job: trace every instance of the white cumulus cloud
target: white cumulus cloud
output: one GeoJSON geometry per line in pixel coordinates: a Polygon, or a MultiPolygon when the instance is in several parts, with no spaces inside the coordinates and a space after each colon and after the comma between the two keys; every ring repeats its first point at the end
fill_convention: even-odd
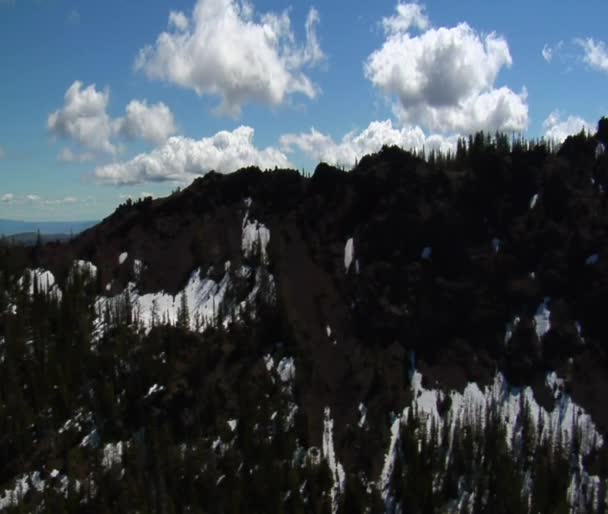
{"type": "Polygon", "coordinates": [[[15,198],[14,194],[10,193],[6,193],[1,196],[0,197],[0,202],[5,203],[11,203],[13,202],[15,198]]]}
{"type": "Polygon", "coordinates": [[[107,112],[107,108],[109,100],[109,88],[99,92],[94,84],[85,87],[81,81],[75,81],[68,89],[65,94],[63,107],[50,114],[47,121],[47,125],[50,132],[60,137],[70,139],[92,150],[115,154],[118,150],[111,141],[114,131],[113,123],[107,112]]]}
{"type": "Polygon", "coordinates": [[[243,125],[232,131],[221,131],[210,137],[197,140],[180,136],[171,137],[161,146],[148,153],[141,153],[129,161],[110,164],[96,168],[94,175],[99,182],[118,185],[148,182],[170,181],[187,182],[212,170],[223,173],[231,172],[246,166],[257,166],[263,169],[278,167],[288,167],[290,164],[285,154],[279,150],[271,147],[259,150],[254,144],[254,129],[243,125]]]}
{"type": "Polygon", "coordinates": [[[383,145],[395,145],[407,150],[428,151],[433,149],[445,152],[456,148],[457,136],[446,137],[438,134],[427,136],[421,128],[409,126],[401,128],[394,128],[391,120],[371,122],[367,128],[360,132],[351,132],[345,135],[340,142],[335,142],[333,138],[314,129],[307,133],[295,134],[285,134],[280,138],[281,145],[287,153],[297,148],[313,159],[335,165],[350,168],[365,155],[379,151],[383,145]]]}
{"type": "Polygon", "coordinates": [[[396,34],[406,32],[413,27],[422,30],[427,29],[430,23],[425,11],[424,6],[414,3],[399,3],[396,8],[397,14],[390,17],[386,17],[382,19],[382,25],[387,33],[396,34]]]}
{"type": "Polygon", "coordinates": [[[563,120],[559,110],[554,110],[543,123],[543,126],[545,130],[545,138],[561,144],[568,136],[577,134],[584,130],[590,133],[594,133],[595,131],[593,125],[582,118],[578,116],[569,116],[563,120]]]}
{"type": "Polygon", "coordinates": [[[585,63],[595,70],[608,73],[608,48],[605,42],[599,40],[597,41],[592,38],[588,38],[584,39],[578,39],[574,41],[583,49],[584,54],[583,59],[585,63]]]}
{"type": "Polygon", "coordinates": [[[386,38],[381,48],[374,51],[367,59],[364,65],[365,76],[382,92],[391,98],[397,98],[396,113],[403,122],[422,125],[432,131],[469,133],[478,130],[493,130],[519,131],[527,129],[528,119],[527,96],[525,90],[518,94],[506,87],[495,87],[500,70],[513,64],[507,41],[495,33],[481,34],[464,22],[454,27],[427,28],[428,20],[421,6],[417,4],[398,4],[397,16],[383,20],[386,38]],[[422,31],[415,35],[410,32],[411,27],[422,31]]]}
{"type": "Polygon", "coordinates": [[[63,149],[59,156],[60,160],[68,162],[91,160],[94,156],[93,152],[117,155],[120,150],[115,138],[124,137],[130,139],[142,139],[155,144],[160,144],[177,131],[172,111],[162,102],[150,105],[144,100],[133,100],[127,105],[125,117],[113,118],[108,114],[110,94],[109,88],[99,91],[94,83],[86,86],[80,81],[76,81],[66,90],[63,106],[49,115],[47,121],[48,130],[57,137],[73,141],[90,151],[77,154],[68,149],[63,149]]]}
{"type": "Polygon", "coordinates": [[[313,99],[319,91],[304,71],[305,67],[317,65],[324,57],[318,41],[315,28],[319,20],[318,12],[311,8],[306,23],[306,44],[296,44],[288,12],[277,13],[269,12],[256,16],[253,5],[246,0],[198,0],[190,18],[182,12],[172,11],[169,16],[168,30],[160,34],[154,44],[147,46],[140,51],[135,63],[135,68],[144,72],[149,78],[166,81],[195,91],[199,95],[212,95],[221,98],[219,112],[235,116],[239,114],[243,105],[250,102],[258,102],[276,106],[284,103],[289,95],[299,93],[313,99]]]}
{"type": "Polygon", "coordinates": [[[547,44],[545,44],[542,50],[542,56],[546,62],[551,62],[553,58],[553,49],[547,44]]]}
{"type": "Polygon", "coordinates": [[[119,132],[129,138],[136,139],[140,138],[152,143],[159,144],[167,140],[169,136],[174,135],[177,131],[173,114],[169,108],[162,102],[148,106],[146,101],[133,100],[126,106],[126,116],[118,121],[119,132]]]}

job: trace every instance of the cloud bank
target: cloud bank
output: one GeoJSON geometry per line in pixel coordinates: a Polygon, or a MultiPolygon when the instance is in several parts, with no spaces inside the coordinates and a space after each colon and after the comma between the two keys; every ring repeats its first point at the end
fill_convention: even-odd
{"type": "Polygon", "coordinates": [[[240,168],[253,165],[264,169],[278,167],[289,167],[290,163],[284,153],[274,148],[258,149],[254,144],[254,128],[242,126],[232,131],[222,131],[212,136],[198,140],[179,136],[171,137],[161,146],[148,153],[143,153],[126,162],[108,164],[97,168],[94,173],[95,178],[101,183],[121,185],[168,181],[187,182],[212,170],[223,173],[231,172],[240,168]]]}
{"type": "Polygon", "coordinates": [[[359,132],[352,132],[345,135],[340,142],[335,142],[331,137],[313,129],[308,133],[292,134],[283,135],[280,140],[282,148],[287,152],[291,152],[295,147],[314,160],[325,162],[333,165],[351,168],[365,155],[379,151],[383,145],[395,145],[407,150],[428,151],[435,149],[445,152],[456,149],[457,136],[447,137],[435,134],[427,136],[421,128],[411,126],[399,128],[394,127],[391,120],[371,122],[367,128],[359,132]]]}

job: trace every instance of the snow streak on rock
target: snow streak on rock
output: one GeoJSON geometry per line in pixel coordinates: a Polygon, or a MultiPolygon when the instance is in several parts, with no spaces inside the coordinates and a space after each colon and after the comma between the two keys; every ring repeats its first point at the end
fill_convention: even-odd
{"type": "Polygon", "coordinates": [[[218,321],[224,321],[219,319],[220,307],[230,283],[230,277],[227,273],[218,284],[210,278],[201,278],[199,270],[194,270],[185,288],[175,296],[163,292],[151,293],[140,295],[135,283],[129,283],[125,291],[113,297],[99,297],[95,307],[97,315],[96,326],[101,334],[104,329],[104,316],[107,309],[113,312],[129,305],[135,318],[139,321],[143,328],[148,330],[154,326],[164,323],[176,324],[181,309],[187,306],[189,323],[192,330],[201,330],[218,321]]]}
{"type": "Polygon", "coordinates": [[[251,204],[251,199],[246,199],[247,210],[242,225],[242,251],[245,257],[250,257],[259,254],[263,264],[268,263],[267,246],[270,240],[270,231],[264,224],[260,223],[256,220],[250,218],[249,212],[249,208],[251,204]]]}
{"type": "Polygon", "coordinates": [[[81,275],[87,275],[91,278],[96,278],[98,270],[96,266],[90,262],[81,260],[74,261],[72,272],[77,272],[81,275]]]}
{"type": "Polygon", "coordinates": [[[513,320],[512,322],[508,323],[506,328],[504,341],[506,345],[507,344],[508,344],[512,337],[516,329],[520,322],[520,319],[517,315],[513,320]]]}
{"type": "Polygon", "coordinates": [[[539,339],[540,339],[550,330],[551,326],[550,317],[551,313],[548,307],[550,300],[549,298],[545,298],[544,302],[539,306],[534,317],[535,325],[536,332],[539,339]]]}
{"type": "Polygon", "coordinates": [[[529,207],[532,209],[536,206],[539,196],[538,194],[534,194],[530,201],[529,207]]]}
{"type": "Polygon", "coordinates": [[[387,512],[392,512],[393,508],[389,485],[393,472],[397,456],[397,450],[400,437],[400,432],[401,418],[397,417],[393,422],[391,428],[391,437],[389,447],[384,459],[384,463],[380,478],[379,489],[382,497],[387,507],[387,512]]]}
{"type": "Polygon", "coordinates": [[[128,444],[121,441],[116,442],[118,443],[109,443],[105,445],[103,449],[102,466],[106,470],[111,468],[115,465],[121,464],[124,451],[128,444]]]}
{"type": "MultiPolygon", "coordinates": [[[[19,507],[27,495],[32,492],[42,493],[50,488],[67,497],[69,487],[73,488],[77,493],[81,488],[81,482],[78,480],[69,480],[67,476],[62,474],[57,469],[52,469],[45,480],[42,474],[38,471],[33,472],[21,475],[15,479],[14,486],[12,489],[7,489],[0,493],[0,511],[13,507],[19,507]]],[[[23,510],[19,509],[20,513],[23,510]]]]}
{"type": "Polygon", "coordinates": [[[324,425],[322,447],[322,452],[323,456],[326,460],[332,475],[333,485],[331,492],[332,504],[332,511],[334,514],[337,512],[340,495],[344,492],[345,480],[345,475],[343,467],[336,457],[333,440],[333,421],[330,408],[326,407],[324,411],[324,425]]]}
{"type": "Polygon", "coordinates": [[[344,260],[345,272],[348,273],[350,269],[351,265],[353,261],[354,249],[354,242],[352,237],[347,240],[345,247],[344,254],[344,260]]]}
{"type": "Polygon", "coordinates": [[[510,387],[501,373],[497,374],[492,385],[480,389],[476,383],[469,383],[462,393],[453,390],[447,394],[439,390],[425,388],[422,384],[422,375],[418,372],[412,372],[411,384],[414,399],[412,405],[405,408],[402,416],[394,421],[391,430],[391,439],[380,479],[379,487],[388,508],[391,501],[389,485],[397,455],[395,449],[399,439],[399,427],[414,415],[425,425],[427,437],[436,436],[439,445],[443,428],[447,422],[448,446],[448,455],[451,450],[456,426],[472,426],[479,422],[484,429],[488,413],[494,411],[505,429],[505,443],[514,451],[522,445],[524,427],[522,421],[526,413],[535,426],[540,428],[540,433],[536,434],[539,443],[547,442],[551,445],[560,444],[566,450],[572,453],[577,466],[571,473],[571,481],[568,496],[573,512],[577,512],[576,506],[599,497],[600,478],[589,475],[583,468],[583,458],[603,446],[604,442],[589,414],[573,402],[564,390],[564,381],[553,372],[547,374],[546,383],[554,398],[554,407],[549,411],[538,404],[530,387],[522,389],[510,387]],[[441,416],[439,406],[449,396],[449,410],[441,416]]]}
{"type": "Polygon", "coordinates": [[[56,297],[56,299],[61,299],[62,293],[56,283],[54,275],[49,271],[38,268],[36,269],[26,269],[23,275],[18,282],[19,286],[23,287],[27,284],[28,288],[27,291],[30,296],[34,295],[35,291],[45,294],[49,294],[56,297]]]}

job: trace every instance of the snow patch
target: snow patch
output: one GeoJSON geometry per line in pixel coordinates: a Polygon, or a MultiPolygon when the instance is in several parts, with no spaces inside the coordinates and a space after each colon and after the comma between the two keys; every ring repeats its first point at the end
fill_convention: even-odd
{"type": "Polygon", "coordinates": [[[392,501],[390,495],[390,490],[389,486],[396,460],[398,444],[400,437],[400,430],[401,418],[397,417],[393,422],[391,426],[391,437],[388,450],[385,456],[384,462],[378,486],[381,496],[387,507],[387,512],[391,512],[393,508],[389,508],[392,501]]]}
{"type": "Polygon", "coordinates": [[[121,464],[124,451],[127,445],[121,441],[114,443],[109,443],[105,445],[103,449],[102,466],[106,471],[111,468],[115,465],[121,464]]]}
{"type": "Polygon", "coordinates": [[[28,286],[27,293],[33,297],[35,289],[40,293],[47,294],[53,296],[59,300],[62,298],[62,292],[59,288],[52,272],[39,268],[35,269],[26,269],[22,277],[19,279],[18,284],[20,287],[24,287],[27,281],[28,286]]]}
{"type": "Polygon", "coordinates": [[[351,265],[353,261],[354,249],[354,241],[352,237],[347,240],[345,245],[344,254],[344,260],[345,272],[348,273],[350,269],[351,265]]]}
{"type": "Polygon", "coordinates": [[[358,410],[360,415],[358,423],[359,428],[365,428],[367,425],[367,410],[366,406],[362,403],[360,403],[358,407],[358,410]]]}
{"type": "Polygon", "coordinates": [[[597,159],[603,155],[605,154],[605,146],[603,143],[599,142],[597,143],[595,150],[595,158],[597,159]]]}
{"type": "Polygon", "coordinates": [[[23,499],[30,490],[40,492],[44,491],[45,483],[41,478],[41,474],[37,471],[29,474],[24,474],[18,477],[15,482],[15,486],[11,489],[6,489],[0,496],[0,510],[19,505],[23,499]]]}
{"type": "Polygon", "coordinates": [[[539,196],[538,194],[534,194],[530,201],[529,205],[530,209],[534,209],[534,208],[537,204],[539,196]]]}
{"type": "Polygon", "coordinates": [[[98,270],[97,266],[88,261],[80,260],[75,260],[72,268],[73,272],[77,272],[81,275],[87,275],[91,278],[96,278],[98,270]]]}
{"type": "Polygon", "coordinates": [[[119,265],[122,265],[128,258],[128,254],[127,252],[123,252],[119,255],[118,260],[119,265]]]}
{"type": "Polygon", "coordinates": [[[134,258],[133,265],[133,273],[136,279],[139,279],[144,268],[143,262],[141,260],[135,259],[134,258]]]}
{"type": "Polygon", "coordinates": [[[345,482],[345,473],[343,467],[336,457],[333,440],[333,427],[334,423],[331,417],[331,410],[327,406],[324,411],[324,423],[322,447],[322,453],[327,462],[333,479],[333,486],[331,491],[332,505],[332,513],[335,514],[338,508],[338,501],[340,496],[344,492],[345,482]]]}
{"type": "Polygon", "coordinates": [[[283,383],[292,383],[295,379],[295,375],[296,371],[294,359],[293,357],[285,357],[277,364],[277,372],[280,378],[283,383]]]}
{"type": "Polygon", "coordinates": [[[242,223],[242,241],[241,245],[243,254],[246,258],[257,255],[261,257],[263,265],[268,262],[267,247],[270,240],[270,231],[265,225],[249,217],[249,208],[251,204],[251,199],[248,199],[250,203],[245,202],[248,208],[242,223]]]}
{"type": "Polygon", "coordinates": [[[538,308],[534,316],[535,328],[538,338],[540,339],[549,331],[551,327],[550,318],[551,313],[548,307],[551,298],[546,297],[543,302],[538,308]]]}
{"type": "Polygon", "coordinates": [[[120,309],[128,300],[131,306],[132,312],[144,329],[149,330],[154,326],[163,323],[176,324],[183,301],[182,297],[184,294],[188,310],[190,329],[201,331],[217,322],[227,325],[228,319],[219,319],[220,306],[223,302],[225,294],[230,284],[229,274],[225,274],[221,281],[217,284],[214,280],[207,278],[201,279],[199,271],[195,270],[192,274],[185,288],[175,296],[163,292],[151,293],[140,295],[134,283],[129,283],[125,291],[113,297],[99,297],[96,302],[95,308],[97,316],[96,325],[98,332],[103,331],[103,322],[106,309],[112,312],[120,309]]]}
{"type": "Polygon", "coordinates": [[[588,485],[594,483],[593,477],[585,478],[586,474],[582,466],[582,459],[591,452],[604,446],[604,439],[597,429],[590,415],[581,407],[574,403],[564,389],[564,381],[553,372],[547,374],[545,382],[554,395],[554,407],[548,411],[536,401],[531,387],[511,388],[501,373],[496,374],[493,384],[482,389],[475,383],[469,383],[462,393],[453,390],[447,394],[439,390],[427,389],[422,386],[422,375],[418,372],[412,372],[411,386],[414,399],[412,405],[405,408],[402,416],[394,421],[391,429],[392,437],[386,456],[379,486],[385,500],[390,500],[389,484],[395,458],[395,447],[398,436],[398,427],[411,416],[416,416],[426,427],[427,438],[434,433],[438,444],[446,422],[450,452],[456,426],[472,426],[479,422],[484,429],[488,413],[493,410],[505,426],[505,442],[509,448],[518,447],[521,443],[523,436],[522,418],[525,409],[540,431],[537,435],[538,442],[560,443],[571,450],[580,462],[573,486],[571,506],[575,506],[574,500],[589,496],[588,485]],[[439,405],[447,396],[450,400],[448,412],[443,416],[439,416],[439,405]],[[578,451],[572,444],[576,434],[578,451]]]}
{"type": "Polygon", "coordinates": [[[274,361],[271,355],[269,354],[268,354],[263,357],[265,364],[265,366],[268,372],[271,372],[274,367],[274,361]]]}
{"type": "Polygon", "coordinates": [[[520,322],[520,319],[517,315],[513,320],[512,322],[507,323],[504,340],[505,344],[508,344],[512,337],[520,322]]]}
{"type": "Polygon", "coordinates": [[[233,432],[236,430],[238,422],[238,420],[234,419],[230,419],[232,420],[228,420],[227,423],[231,431],[233,432]]]}
{"type": "Polygon", "coordinates": [[[147,393],[144,397],[144,398],[148,398],[157,393],[161,392],[165,390],[165,388],[163,385],[153,384],[149,389],[147,393]]]}

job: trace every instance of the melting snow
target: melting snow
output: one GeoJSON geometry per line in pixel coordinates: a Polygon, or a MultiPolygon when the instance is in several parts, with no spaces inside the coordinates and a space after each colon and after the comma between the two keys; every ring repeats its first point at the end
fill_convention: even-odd
{"type": "Polygon", "coordinates": [[[230,419],[232,420],[228,420],[227,423],[231,431],[233,432],[236,430],[238,422],[238,420],[234,419],[230,419]]]}
{"type": "Polygon", "coordinates": [[[96,278],[98,269],[95,265],[90,262],[82,260],[76,260],[73,264],[73,270],[80,273],[81,275],[86,274],[92,278],[96,278]]]}
{"type": "Polygon", "coordinates": [[[536,426],[542,427],[538,437],[540,441],[559,442],[568,446],[573,438],[573,429],[579,435],[579,469],[573,478],[572,491],[569,492],[571,507],[577,498],[586,498],[595,493],[584,488],[594,483],[596,478],[587,476],[582,467],[582,458],[595,449],[602,447],[604,443],[603,437],[597,430],[590,416],[566,394],[563,387],[564,381],[552,372],[547,375],[545,383],[552,391],[554,398],[554,406],[551,411],[545,409],[537,403],[531,388],[518,389],[510,387],[501,373],[497,374],[492,385],[481,390],[476,383],[469,383],[462,393],[455,391],[448,393],[450,400],[449,412],[443,417],[439,416],[438,404],[446,397],[445,393],[437,390],[427,390],[422,385],[422,374],[414,372],[411,379],[411,386],[414,397],[413,405],[404,409],[403,416],[394,421],[391,428],[391,440],[385,459],[379,485],[379,489],[386,501],[390,501],[389,485],[396,456],[396,446],[399,436],[399,426],[413,413],[418,415],[422,422],[426,422],[427,434],[431,434],[431,427],[436,426],[436,436],[440,439],[443,425],[448,422],[449,449],[451,447],[456,426],[470,425],[479,419],[483,428],[489,408],[495,408],[505,427],[505,441],[509,447],[520,444],[523,429],[521,425],[522,406],[527,409],[536,426]]]}
{"type": "Polygon", "coordinates": [[[595,150],[595,158],[597,159],[605,153],[605,146],[603,143],[599,142],[597,143],[595,150]]]}
{"type": "Polygon", "coordinates": [[[333,440],[333,427],[334,423],[331,417],[331,410],[327,406],[324,411],[324,425],[322,447],[323,456],[327,461],[329,468],[331,472],[334,484],[331,491],[332,505],[332,512],[335,514],[338,508],[338,496],[344,492],[345,480],[345,475],[343,467],[336,457],[333,440]]]}
{"type": "Polygon", "coordinates": [[[350,269],[353,260],[354,248],[354,242],[352,237],[347,240],[345,245],[344,254],[344,260],[345,272],[348,273],[350,269]]]}
{"type": "Polygon", "coordinates": [[[119,255],[118,260],[119,265],[121,265],[126,261],[128,257],[128,253],[127,252],[123,252],[119,255]]]}
{"type": "Polygon", "coordinates": [[[113,466],[122,462],[122,458],[124,450],[125,445],[127,444],[120,441],[116,443],[109,443],[104,446],[103,450],[102,465],[105,470],[109,469],[113,466]]]}
{"type": "Polygon", "coordinates": [[[144,266],[141,260],[135,259],[133,262],[133,272],[136,279],[139,279],[142,271],[143,271],[144,266]]]}
{"type": "Polygon", "coordinates": [[[555,372],[551,372],[547,374],[545,381],[546,386],[553,392],[554,399],[558,399],[564,391],[564,380],[559,378],[555,372]]]}
{"type": "Polygon", "coordinates": [[[149,329],[156,324],[164,322],[175,324],[182,304],[182,295],[184,295],[188,306],[190,327],[193,330],[201,330],[217,321],[226,322],[228,320],[218,320],[219,308],[223,301],[225,293],[230,284],[229,274],[225,274],[219,284],[208,278],[201,279],[199,271],[195,270],[183,291],[174,296],[161,292],[140,295],[137,290],[135,284],[129,283],[126,291],[112,298],[101,297],[96,301],[97,324],[100,329],[103,323],[103,318],[106,307],[116,307],[126,300],[127,291],[133,310],[143,327],[149,329]]]}
{"type": "Polygon", "coordinates": [[[267,246],[270,240],[270,231],[265,225],[255,220],[249,218],[249,208],[251,204],[251,199],[247,199],[246,204],[248,208],[242,223],[242,251],[245,257],[249,257],[256,254],[260,254],[263,263],[268,263],[267,246]]]}
{"type": "Polygon", "coordinates": [[[295,378],[296,369],[293,357],[284,357],[277,366],[277,372],[280,378],[283,383],[287,383],[292,382],[295,378]]]}
{"type": "Polygon", "coordinates": [[[531,198],[529,206],[531,210],[532,209],[536,206],[539,196],[540,195],[536,194],[531,198]]]}
{"type": "Polygon", "coordinates": [[[149,389],[147,393],[143,398],[147,398],[157,393],[161,392],[165,390],[165,387],[161,385],[155,384],[154,383],[149,389]]]}
{"type": "Polygon", "coordinates": [[[274,361],[271,355],[269,354],[268,354],[263,357],[267,371],[269,372],[272,371],[272,370],[274,366],[274,361]]]}
{"type": "Polygon", "coordinates": [[[83,438],[80,444],[81,447],[85,447],[98,448],[101,442],[100,436],[96,428],[88,434],[83,438]]]}
{"type": "Polygon", "coordinates": [[[391,437],[388,450],[385,456],[384,463],[378,486],[383,499],[387,505],[387,513],[393,509],[389,508],[390,496],[389,486],[397,455],[397,443],[399,443],[401,418],[397,417],[393,422],[391,428],[391,437]]]}
{"type": "Polygon", "coordinates": [[[539,306],[534,317],[536,332],[540,340],[551,328],[550,317],[551,313],[548,306],[550,300],[549,298],[545,298],[544,302],[539,306]]]}
{"type": "Polygon", "coordinates": [[[513,320],[512,322],[508,323],[507,324],[506,328],[504,341],[506,345],[509,341],[510,341],[518,325],[519,325],[520,319],[517,315],[513,320]]]}
{"type": "Polygon", "coordinates": [[[366,406],[362,403],[360,403],[358,407],[359,415],[360,413],[360,418],[358,424],[359,428],[364,428],[366,425],[367,419],[366,421],[367,415],[367,410],[366,406]]]}
{"type": "Polygon", "coordinates": [[[38,292],[55,296],[57,299],[61,299],[62,293],[56,283],[54,275],[50,271],[37,268],[39,269],[26,269],[23,276],[19,279],[18,283],[20,287],[24,286],[27,276],[27,280],[29,283],[28,292],[29,296],[34,294],[35,284],[37,285],[38,292]]]}
{"type": "Polygon", "coordinates": [[[44,489],[46,483],[40,478],[40,473],[36,471],[30,474],[24,474],[17,478],[13,489],[7,489],[0,496],[0,510],[18,505],[21,501],[31,489],[41,493],[44,489]]]}

